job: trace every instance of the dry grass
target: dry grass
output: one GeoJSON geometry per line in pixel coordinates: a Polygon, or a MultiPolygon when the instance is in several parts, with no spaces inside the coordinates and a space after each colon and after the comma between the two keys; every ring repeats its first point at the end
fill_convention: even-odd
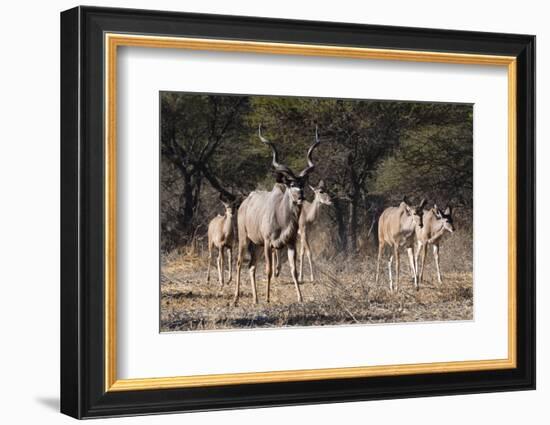
{"type": "MultiPolygon", "coordinates": [[[[259,304],[253,305],[247,267],[243,267],[240,298],[237,306],[233,306],[234,281],[220,290],[217,280],[217,271],[213,260],[211,282],[206,284],[207,258],[192,251],[163,257],[161,289],[161,331],[213,330],[218,329],[297,326],[315,326],[364,323],[385,323],[431,321],[473,320],[473,296],[471,240],[468,236],[454,234],[452,245],[448,243],[441,248],[441,265],[444,282],[440,287],[437,283],[432,254],[428,255],[423,284],[420,291],[415,291],[409,273],[408,265],[402,261],[400,289],[396,292],[389,293],[386,262],[381,267],[383,274],[377,287],[374,282],[375,258],[372,251],[365,256],[353,258],[336,256],[329,260],[320,258],[317,262],[317,275],[314,283],[307,280],[300,286],[305,301],[298,304],[288,265],[284,262],[280,276],[271,284],[271,303],[265,303],[265,278],[262,261],[258,264],[257,281],[259,304]]],[[[309,268],[304,267],[305,276],[309,276],[309,268]]]]}

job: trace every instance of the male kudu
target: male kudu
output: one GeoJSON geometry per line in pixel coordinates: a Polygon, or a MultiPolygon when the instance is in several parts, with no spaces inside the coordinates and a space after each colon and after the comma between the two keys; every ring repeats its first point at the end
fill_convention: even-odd
{"type": "Polygon", "coordinates": [[[304,199],[303,191],[309,175],[315,167],[311,157],[314,150],[320,143],[316,128],[315,141],[309,148],[307,154],[308,166],[297,175],[286,165],[279,163],[277,151],[274,144],[262,136],[260,125],[258,132],[260,140],[272,149],[272,167],[277,179],[276,183],[271,191],[254,191],[243,201],[238,211],[238,236],[239,240],[236,284],[234,304],[238,301],[240,284],[240,273],[245,251],[248,250],[250,257],[250,278],[254,303],[257,303],[257,298],[255,276],[257,257],[257,247],[263,246],[266,265],[266,276],[267,280],[266,295],[266,301],[269,302],[272,270],[272,251],[287,247],[289,263],[298,299],[301,303],[302,299],[296,273],[296,242],[299,224],[299,219],[304,199]]]}

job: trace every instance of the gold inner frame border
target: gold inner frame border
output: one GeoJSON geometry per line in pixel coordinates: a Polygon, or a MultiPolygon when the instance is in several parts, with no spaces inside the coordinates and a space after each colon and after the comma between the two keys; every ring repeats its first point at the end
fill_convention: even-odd
{"type": "Polygon", "coordinates": [[[516,57],[505,56],[351,47],[303,44],[155,36],[106,33],[104,37],[105,57],[105,127],[104,132],[105,162],[105,259],[104,287],[105,291],[105,366],[104,373],[105,391],[127,391],[267,383],[419,374],[509,369],[517,367],[516,336],[517,234],[516,223],[517,213],[516,162],[517,148],[516,88],[517,84],[516,57]],[[120,46],[131,47],[162,48],[287,55],[294,55],[419,62],[504,66],[508,73],[508,357],[503,359],[350,367],[182,376],[121,379],[117,378],[116,270],[117,261],[116,250],[116,183],[117,51],[120,46]]]}

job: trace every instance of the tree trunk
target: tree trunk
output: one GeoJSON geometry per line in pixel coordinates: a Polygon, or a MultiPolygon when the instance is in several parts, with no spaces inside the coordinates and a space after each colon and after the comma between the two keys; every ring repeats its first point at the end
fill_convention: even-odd
{"type": "Polygon", "coordinates": [[[344,220],[344,214],[343,207],[341,201],[337,198],[333,199],[333,204],[336,217],[335,218],[337,223],[339,240],[339,248],[343,251],[347,251],[347,237],[346,226],[344,220]]]}
{"type": "Polygon", "coordinates": [[[181,236],[181,242],[185,242],[191,231],[191,224],[194,214],[194,203],[192,179],[188,172],[183,175],[183,187],[179,199],[178,226],[181,236]]]}
{"type": "Polygon", "coordinates": [[[202,176],[199,172],[194,180],[193,187],[193,205],[194,203],[193,212],[194,216],[196,216],[199,210],[201,205],[200,201],[201,201],[200,195],[202,187],[202,176]]]}
{"type": "Polygon", "coordinates": [[[349,240],[349,250],[354,253],[357,251],[357,225],[358,219],[357,221],[358,201],[359,201],[358,196],[354,195],[351,200],[349,209],[348,226],[349,232],[348,230],[349,240]]]}

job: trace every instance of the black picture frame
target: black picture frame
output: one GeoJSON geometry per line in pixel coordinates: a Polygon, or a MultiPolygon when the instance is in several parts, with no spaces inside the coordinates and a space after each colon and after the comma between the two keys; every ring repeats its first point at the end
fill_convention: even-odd
{"type": "Polygon", "coordinates": [[[534,389],[535,385],[535,37],[530,35],[503,34],[320,22],[123,9],[77,7],[61,13],[61,413],[80,418],[305,404],[534,389]],[[105,392],[104,291],[104,144],[104,32],[130,33],[287,43],[298,43],[441,52],[515,56],[517,60],[517,367],[513,369],[289,382],[112,392],[105,392]]]}

